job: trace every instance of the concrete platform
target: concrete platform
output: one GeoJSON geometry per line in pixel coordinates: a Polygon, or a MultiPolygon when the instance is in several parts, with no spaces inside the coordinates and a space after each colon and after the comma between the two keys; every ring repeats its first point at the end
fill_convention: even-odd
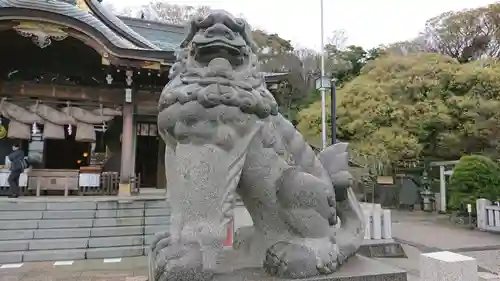
{"type": "MultiPolygon", "coordinates": [[[[404,270],[398,269],[378,261],[376,261],[359,255],[352,258],[335,273],[333,275],[316,277],[307,279],[292,279],[296,281],[347,281],[407,281],[407,274],[404,270]]],[[[282,279],[270,277],[263,269],[256,268],[254,269],[241,269],[230,273],[218,274],[212,281],[291,281],[291,279],[282,279]]]]}
{"type": "Polygon", "coordinates": [[[378,240],[364,240],[363,243],[358,251],[358,254],[366,257],[379,258],[405,258],[407,257],[405,253],[403,248],[400,243],[392,239],[380,239],[378,240]]]}

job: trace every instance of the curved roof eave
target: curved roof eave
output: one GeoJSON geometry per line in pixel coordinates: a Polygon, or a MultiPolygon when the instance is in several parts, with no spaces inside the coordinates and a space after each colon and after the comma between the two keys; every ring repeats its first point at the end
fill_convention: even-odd
{"type": "Polygon", "coordinates": [[[116,34],[102,22],[91,14],[75,6],[65,2],[59,1],[22,0],[0,0],[0,7],[2,10],[10,8],[27,9],[35,11],[46,12],[60,15],[72,18],[92,27],[97,31],[105,36],[117,47],[135,49],[139,47],[121,37],[116,34]]]}
{"type": "MultiPolygon", "coordinates": [[[[81,31],[89,36],[105,47],[111,54],[117,57],[136,59],[142,59],[162,62],[169,64],[176,60],[174,52],[139,48],[115,34],[109,29],[98,28],[94,25],[92,25],[93,21],[87,22],[83,21],[77,17],[65,14],[39,9],[34,9],[31,7],[13,7],[12,2],[19,2],[19,0],[0,0],[0,20],[29,20],[45,22],[54,24],[58,24],[81,31]]],[[[90,16],[103,26],[105,25],[91,15],[82,11],[86,17],[90,16]]],[[[29,2],[39,2],[39,0],[32,0],[29,2]]]]}
{"type": "Polygon", "coordinates": [[[99,1],[95,0],[84,0],[90,9],[95,15],[97,17],[105,23],[108,27],[121,36],[140,47],[145,48],[160,50],[160,48],[146,39],[142,36],[133,30],[125,24],[116,16],[105,8],[99,1]]]}

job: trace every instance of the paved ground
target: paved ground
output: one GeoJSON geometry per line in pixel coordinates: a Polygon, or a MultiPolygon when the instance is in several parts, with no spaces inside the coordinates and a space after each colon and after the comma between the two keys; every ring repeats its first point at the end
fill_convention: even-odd
{"type": "MultiPolygon", "coordinates": [[[[393,211],[393,236],[402,243],[408,258],[391,258],[377,259],[383,262],[408,271],[408,281],[419,281],[419,257],[421,253],[445,250],[459,253],[476,258],[481,271],[487,271],[500,274],[500,235],[460,228],[451,224],[446,216],[416,212],[393,211]]],[[[138,258],[114,259],[103,260],[69,261],[18,264],[12,265],[0,265],[0,281],[145,281],[147,276],[146,257],[138,258]]]]}
{"type": "Polygon", "coordinates": [[[458,227],[449,222],[448,216],[444,215],[431,214],[423,212],[409,212],[392,210],[393,226],[393,236],[401,241],[413,245],[425,247],[429,250],[435,249],[448,250],[455,252],[465,252],[489,250],[500,250],[500,234],[485,232],[458,227]]]}
{"type": "Polygon", "coordinates": [[[449,222],[448,216],[418,212],[397,211],[393,210],[392,214],[393,224],[393,237],[400,242],[401,242],[408,258],[404,259],[378,259],[397,267],[404,269],[408,272],[408,281],[419,281],[419,258],[421,253],[441,251],[445,250],[476,258],[480,271],[490,272],[495,273],[500,275],[500,234],[489,233],[458,227],[449,222]]]}
{"type": "Polygon", "coordinates": [[[146,257],[140,257],[138,258],[115,259],[99,260],[71,261],[48,262],[17,264],[4,265],[0,266],[0,281],[145,281],[147,277],[146,257]]]}

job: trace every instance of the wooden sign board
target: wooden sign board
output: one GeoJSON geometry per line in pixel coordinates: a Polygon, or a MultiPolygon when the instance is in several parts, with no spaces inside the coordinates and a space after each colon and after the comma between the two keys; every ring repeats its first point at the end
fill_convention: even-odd
{"type": "Polygon", "coordinates": [[[378,176],[377,178],[377,182],[378,184],[389,185],[393,185],[394,183],[394,178],[391,176],[378,176]]]}

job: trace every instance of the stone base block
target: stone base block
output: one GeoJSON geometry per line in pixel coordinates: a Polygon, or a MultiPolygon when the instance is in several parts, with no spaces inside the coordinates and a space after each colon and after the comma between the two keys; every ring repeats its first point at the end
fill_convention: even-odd
{"type": "Polygon", "coordinates": [[[382,239],[378,240],[365,240],[358,251],[358,255],[359,254],[366,257],[391,258],[405,258],[407,257],[401,244],[392,239],[382,239]]]}
{"type": "MultiPolygon", "coordinates": [[[[403,270],[392,267],[381,262],[360,256],[353,257],[339,269],[339,271],[331,275],[318,277],[304,280],[325,281],[403,281],[407,281],[407,273],[403,270]]],[[[250,269],[246,268],[233,271],[226,273],[222,273],[215,276],[214,281],[285,281],[285,279],[279,279],[271,277],[262,269],[258,268],[250,269]]],[[[302,279],[293,279],[299,281],[302,279]]]]}
{"type": "Polygon", "coordinates": [[[119,184],[119,188],[118,195],[121,196],[125,197],[127,196],[131,196],[132,191],[132,187],[130,183],[124,183],[126,184],[121,183],[119,184]]]}
{"type": "Polygon", "coordinates": [[[476,259],[451,252],[445,251],[441,252],[437,252],[424,254],[420,255],[420,280],[425,281],[478,281],[477,264],[476,259]]]}
{"type": "Polygon", "coordinates": [[[87,249],[86,256],[87,259],[114,258],[131,257],[144,255],[144,250],[143,246],[132,246],[130,247],[113,247],[105,248],[87,249]]]}
{"type": "Polygon", "coordinates": [[[478,272],[478,277],[479,277],[478,281],[500,281],[500,276],[498,275],[486,272],[478,272]]]}
{"type": "Polygon", "coordinates": [[[23,261],[23,256],[24,252],[18,251],[20,252],[7,252],[1,253],[0,251],[0,264],[7,264],[14,263],[18,263],[23,261]]]}

